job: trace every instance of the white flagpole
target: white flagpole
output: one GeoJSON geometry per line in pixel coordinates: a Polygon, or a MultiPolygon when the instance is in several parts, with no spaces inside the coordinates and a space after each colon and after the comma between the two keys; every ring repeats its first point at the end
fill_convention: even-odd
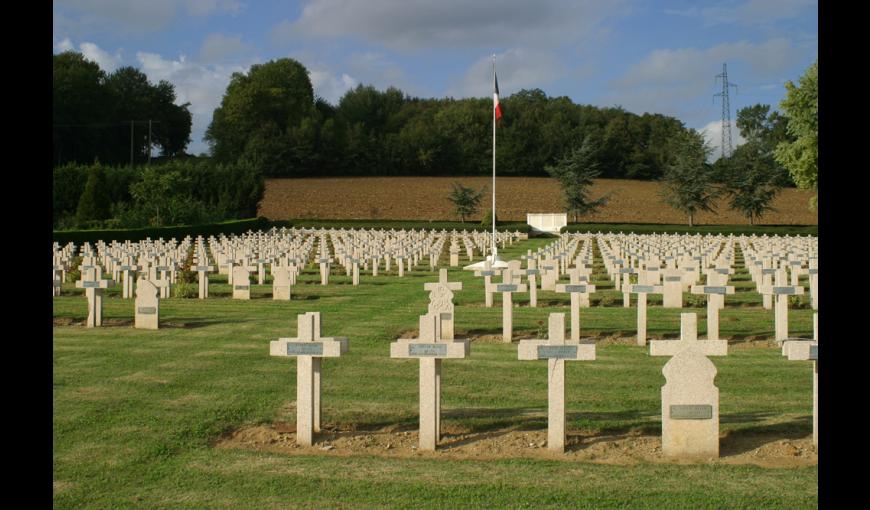
{"type": "MultiPolygon", "coordinates": [[[[496,197],[495,186],[496,164],[496,113],[495,104],[493,104],[493,143],[492,158],[493,172],[492,195],[492,262],[495,263],[497,259],[496,226],[496,197]]],[[[493,65],[494,87],[493,89],[495,94],[495,82],[496,78],[495,69],[495,54],[493,54],[492,59],[493,65]]]]}

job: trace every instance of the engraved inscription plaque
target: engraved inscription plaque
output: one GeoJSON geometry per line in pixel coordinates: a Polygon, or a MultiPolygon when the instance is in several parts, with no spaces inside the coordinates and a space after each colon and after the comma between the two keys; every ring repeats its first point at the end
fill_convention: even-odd
{"type": "Polygon", "coordinates": [[[486,271],[480,271],[480,275],[483,276],[492,276],[495,274],[494,271],[488,270],[484,270],[486,271]]]}
{"type": "Polygon", "coordinates": [[[527,275],[537,275],[539,274],[539,270],[537,269],[527,269],[526,272],[527,275]]]}
{"type": "Polygon", "coordinates": [[[565,285],[565,291],[569,293],[577,292],[580,293],[586,293],[588,288],[584,285],[578,285],[574,284],[576,285],[565,285]]]}
{"type": "Polygon", "coordinates": [[[578,345],[547,346],[545,345],[539,345],[537,351],[538,359],[575,359],[577,356],[578,345]]]}
{"type": "Polygon", "coordinates": [[[410,344],[408,352],[409,356],[418,356],[422,357],[437,356],[447,356],[447,345],[444,343],[431,343],[427,344],[414,343],[410,344]]]}
{"type": "Polygon", "coordinates": [[[157,312],[157,308],[155,307],[137,307],[137,313],[147,315],[156,314],[157,312]]]}
{"type": "Polygon", "coordinates": [[[98,281],[87,281],[83,282],[83,288],[99,288],[100,286],[98,281]]]}
{"type": "Polygon", "coordinates": [[[670,405],[670,418],[676,420],[701,420],[712,419],[712,405],[670,405]]]}
{"type": "Polygon", "coordinates": [[[809,351],[809,359],[812,360],[818,360],[818,345],[811,345],[809,351]]]}
{"type": "Polygon", "coordinates": [[[663,279],[667,282],[679,282],[683,279],[679,276],[668,276],[663,279]]]}
{"type": "Polygon", "coordinates": [[[637,293],[653,293],[654,291],[654,286],[650,285],[633,285],[632,288],[632,292],[637,293]]]}
{"type": "Polygon", "coordinates": [[[794,295],[796,290],[792,287],[773,287],[773,294],[778,295],[794,295]]]}
{"type": "Polygon", "coordinates": [[[499,292],[513,292],[517,291],[517,285],[513,284],[498,284],[496,287],[496,291],[499,292]]]}
{"type": "Polygon", "coordinates": [[[301,355],[322,356],[323,352],[323,344],[320,342],[287,342],[287,355],[301,355]]]}
{"type": "Polygon", "coordinates": [[[246,285],[235,285],[234,288],[236,290],[248,290],[250,286],[246,285]]]}
{"type": "Polygon", "coordinates": [[[704,289],[704,293],[709,294],[718,294],[725,295],[727,292],[727,288],[724,286],[706,286],[702,288],[704,289]]]}

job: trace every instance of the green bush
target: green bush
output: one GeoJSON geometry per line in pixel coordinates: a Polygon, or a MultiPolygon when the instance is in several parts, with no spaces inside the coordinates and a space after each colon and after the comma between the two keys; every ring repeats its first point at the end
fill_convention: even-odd
{"type": "MultiPolygon", "coordinates": [[[[484,215],[483,219],[481,221],[481,226],[488,227],[492,228],[493,219],[492,215],[492,211],[490,208],[484,215]]],[[[498,225],[498,219],[496,215],[496,225],[498,225]]]]}
{"type": "Polygon", "coordinates": [[[198,285],[195,285],[192,283],[184,281],[179,277],[173,287],[174,289],[176,299],[177,298],[186,298],[184,299],[197,298],[198,296],[198,285]]]}
{"type": "Polygon", "coordinates": [[[110,215],[111,202],[106,181],[104,169],[98,165],[93,165],[88,170],[88,178],[83,192],[79,200],[76,212],[76,220],[79,225],[83,225],[90,221],[107,219],[110,215]]]}

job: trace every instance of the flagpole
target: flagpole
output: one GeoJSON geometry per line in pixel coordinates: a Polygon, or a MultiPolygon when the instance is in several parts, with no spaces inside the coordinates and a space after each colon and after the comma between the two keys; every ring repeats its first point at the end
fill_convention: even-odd
{"type": "MultiPolygon", "coordinates": [[[[496,164],[496,112],[495,105],[493,105],[493,141],[492,160],[493,172],[492,195],[492,263],[496,263],[497,257],[496,228],[496,197],[495,186],[496,164]]],[[[494,83],[494,90],[496,77],[495,70],[495,53],[492,56],[494,83]]]]}

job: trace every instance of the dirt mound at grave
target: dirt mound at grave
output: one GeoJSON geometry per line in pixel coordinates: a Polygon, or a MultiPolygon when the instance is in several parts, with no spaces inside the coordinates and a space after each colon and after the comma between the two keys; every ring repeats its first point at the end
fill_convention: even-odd
{"type": "MultiPolygon", "coordinates": [[[[294,455],[330,455],[347,456],[368,455],[405,458],[409,457],[452,460],[483,460],[513,458],[538,458],[620,465],[634,465],[642,462],[663,463],[689,463],[690,461],[666,459],[662,456],[660,437],[636,431],[610,433],[570,432],[566,439],[566,451],[564,455],[550,452],[546,447],[547,430],[499,430],[476,432],[457,427],[445,427],[437,452],[418,452],[418,434],[416,430],[397,430],[391,427],[370,431],[326,427],[316,438],[316,443],[310,447],[301,447],[295,444],[295,424],[279,423],[246,427],[226,434],[213,445],[217,448],[244,449],[294,455]]],[[[721,437],[720,458],[700,461],[715,464],[749,464],[769,468],[797,468],[817,465],[817,454],[811,438],[783,439],[781,434],[752,434],[732,433],[721,437]]]]}
{"type": "MultiPolygon", "coordinates": [[[[491,177],[345,177],[339,178],[267,179],[265,193],[257,214],[273,220],[320,219],[457,220],[452,203],[447,198],[454,181],[476,189],[491,185],[491,177]]],[[[686,217],[663,202],[660,195],[661,183],[652,181],[596,179],[591,191],[593,197],[613,193],[610,201],[597,212],[583,217],[583,221],[601,223],[658,223],[685,224],[686,217]]],[[[527,212],[564,212],[563,194],[557,180],[545,177],[499,177],[497,184],[497,213],[499,218],[508,221],[525,221],[527,212]]],[[[787,187],[779,193],[771,205],[776,209],[761,217],[764,224],[814,225],[818,223],[818,213],[809,210],[809,199],[814,193],[787,187]]],[[[716,212],[700,212],[695,219],[698,224],[748,224],[748,220],[729,208],[725,198],[716,202],[716,212]]],[[[471,220],[477,222],[484,212],[491,209],[491,194],[485,194],[480,206],[480,214],[471,220]]]]}

